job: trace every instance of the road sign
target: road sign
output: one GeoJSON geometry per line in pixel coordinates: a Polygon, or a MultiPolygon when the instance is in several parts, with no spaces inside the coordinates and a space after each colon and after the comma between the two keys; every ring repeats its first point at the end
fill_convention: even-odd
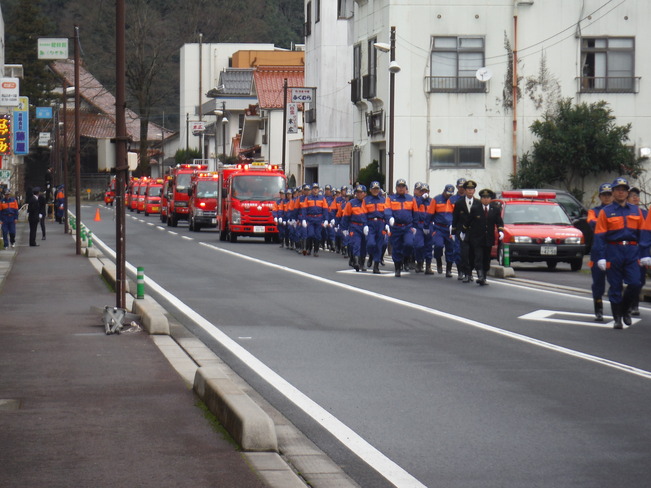
{"type": "Polygon", "coordinates": [[[49,146],[50,136],[51,136],[50,132],[41,132],[39,133],[38,146],[41,147],[47,147],[49,146]]]}
{"type": "Polygon", "coordinates": [[[68,59],[68,38],[38,38],[38,59],[68,59]]]}
{"type": "Polygon", "coordinates": [[[0,180],[4,181],[8,181],[11,177],[11,170],[7,169],[0,169],[0,180]]]}
{"type": "Polygon", "coordinates": [[[52,107],[36,107],[36,112],[35,110],[36,118],[39,119],[51,119],[53,115],[53,112],[52,107]]]}

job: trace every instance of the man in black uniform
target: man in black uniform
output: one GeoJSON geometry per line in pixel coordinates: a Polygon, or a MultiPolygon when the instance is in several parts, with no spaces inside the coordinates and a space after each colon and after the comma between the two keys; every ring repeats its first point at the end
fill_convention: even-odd
{"type": "Polygon", "coordinates": [[[468,220],[463,228],[470,246],[474,255],[474,266],[477,272],[478,278],[477,283],[482,286],[487,284],[486,279],[487,273],[490,269],[491,249],[495,241],[495,233],[496,227],[499,234],[499,238],[503,240],[503,228],[504,224],[501,215],[501,208],[497,206],[491,206],[491,201],[495,194],[489,189],[482,189],[479,193],[480,201],[472,205],[468,220]]]}
{"type": "Polygon", "coordinates": [[[458,266],[463,276],[463,282],[466,283],[472,281],[472,264],[474,260],[469,242],[465,232],[464,227],[469,217],[472,205],[480,205],[479,200],[475,199],[474,195],[476,187],[476,182],[472,180],[468,180],[463,184],[464,192],[464,196],[456,200],[453,215],[453,219],[451,232],[460,242],[460,266],[458,266]]]}
{"type": "Polygon", "coordinates": [[[37,187],[32,190],[34,192],[31,196],[28,201],[28,219],[30,230],[29,241],[29,245],[33,247],[38,246],[36,242],[36,236],[38,228],[39,223],[43,215],[40,212],[40,208],[39,199],[40,189],[41,188],[37,187]]]}

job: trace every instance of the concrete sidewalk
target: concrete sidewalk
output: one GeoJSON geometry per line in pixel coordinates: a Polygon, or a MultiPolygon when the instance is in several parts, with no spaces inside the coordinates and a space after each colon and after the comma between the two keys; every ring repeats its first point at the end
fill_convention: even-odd
{"type": "Polygon", "coordinates": [[[99,313],[91,312],[91,307],[114,305],[115,297],[85,257],[75,255],[74,242],[61,225],[48,222],[47,241],[38,241],[40,247],[27,246],[26,223],[19,223],[17,247],[13,250],[0,250],[0,484],[3,488],[20,487],[175,487],[266,487],[245,456],[221,433],[215,430],[198,405],[197,398],[144,331],[106,336],[99,313]]]}

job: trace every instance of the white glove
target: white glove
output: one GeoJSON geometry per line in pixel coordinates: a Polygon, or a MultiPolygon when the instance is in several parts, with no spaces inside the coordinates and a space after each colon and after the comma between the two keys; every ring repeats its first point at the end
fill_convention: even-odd
{"type": "MultiPolygon", "coordinates": [[[[367,236],[369,232],[369,227],[365,225],[363,228],[363,232],[365,236],[367,236]]],[[[651,259],[650,257],[649,259],[651,259]]]]}
{"type": "Polygon", "coordinates": [[[449,233],[452,237],[453,235],[453,229],[451,224],[449,227],[449,233]]]}
{"type": "Polygon", "coordinates": [[[390,227],[389,225],[385,225],[385,231],[388,233],[386,234],[390,233],[390,227]]]}
{"type": "Polygon", "coordinates": [[[429,198],[429,194],[427,193],[423,193],[421,196],[422,199],[427,199],[429,198]]]}
{"type": "Polygon", "coordinates": [[[498,236],[499,236],[499,240],[502,241],[503,241],[504,237],[504,233],[501,231],[499,231],[498,236]]]}
{"type": "Polygon", "coordinates": [[[457,237],[453,234],[451,234],[450,237],[451,241],[455,242],[456,238],[457,237]]]}
{"type": "Polygon", "coordinates": [[[423,232],[425,236],[428,236],[430,234],[430,230],[429,228],[425,228],[424,230],[423,228],[423,232]]]}
{"type": "Polygon", "coordinates": [[[459,235],[459,236],[462,241],[465,240],[465,233],[461,232],[459,235]]]}
{"type": "Polygon", "coordinates": [[[335,219],[333,219],[330,221],[330,224],[333,228],[335,225],[335,219]]]}
{"type": "Polygon", "coordinates": [[[651,266],[651,257],[649,257],[647,256],[640,259],[640,264],[643,266],[647,267],[651,266]]]}
{"type": "Polygon", "coordinates": [[[39,212],[39,219],[42,219],[43,218],[43,214],[40,214],[39,212]]]}
{"type": "Polygon", "coordinates": [[[391,227],[394,226],[395,222],[394,216],[393,218],[392,216],[389,220],[389,224],[391,227]]]}
{"type": "Polygon", "coordinates": [[[607,262],[606,259],[601,259],[597,261],[597,265],[600,270],[605,271],[606,271],[607,266],[607,262]]]}
{"type": "Polygon", "coordinates": [[[411,229],[412,234],[414,234],[415,235],[417,231],[417,229],[413,227],[411,229]]]}
{"type": "Polygon", "coordinates": [[[276,217],[274,217],[274,223],[278,224],[276,223],[278,223],[278,218],[276,217]]]}
{"type": "Polygon", "coordinates": [[[307,228],[307,224],[306,220],[303,220],[302,222],[302,226],[303,228],[307,228]]]}
{"type": "Polygon", "coordinates": [[[278,218],[278,222],[279,224],[283,224],[284,222],[282,218],[278,218]]]}
{"type": "Polygon", "coordinates": [[[328,223],[327,219],[326,221],[324,221],[323,220],[322,225],[324,228],[327,227],[328,223]]]}

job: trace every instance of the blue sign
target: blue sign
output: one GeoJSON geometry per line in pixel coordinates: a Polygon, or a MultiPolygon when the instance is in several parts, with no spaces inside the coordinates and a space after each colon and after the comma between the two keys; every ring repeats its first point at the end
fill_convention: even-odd
{"type": "Polygon", "coordinates": [[[53,112],[52,107],[36,107],[36,119],[51,119],[53,116],[53,112]]]}
{"type": "MultiPolygon", "coordinates": [[[[29,118],[27,110],[13,110],[13,152],[17,155],[27,155],[29,152],[29,118]]],[[[24,106],[28,107],[27,102],[24,106]]]]}

